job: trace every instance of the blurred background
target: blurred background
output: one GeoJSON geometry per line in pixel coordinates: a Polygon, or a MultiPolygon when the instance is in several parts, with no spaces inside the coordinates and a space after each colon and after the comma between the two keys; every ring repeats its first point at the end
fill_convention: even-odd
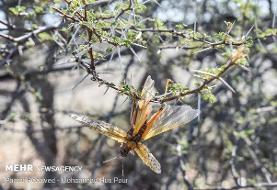
{"type": "MultiPolygon", "coordinates": [[[[249,189],[277,189],[277,119],[276,114],[277,98],[277,87],[276,66],[277,61],[276,24],[277,1],[273,0],[250,1],[246,0],[197,0],[177,1],[173,0],[137,1],[145,6],[145,11],[139,14],[146,20],[157,19],[169,29],[181,24],[184,29],[215,36],[226,31],[226,22],[235,23],[230,34],[236,41],[247,35],[252,37],[252,45],[249,52],[248,62],[245,66],[232,68],[222,77],[234,89],[235,93],[219,81],[214,83],[212,90],[214,96],[202,97],[197,94],[187,96],[180,101],[173,101],[174,104],[188,104],[201,110],[200,117],[176,131],[157,136],[146,143],[153,154],[161,164],[162,172],[159,176],[145,166],[138,157],[131,154],[124,160],[114,160],[105,164],[102,162],[119,154],[120,145],[88,128],[83,127],[67,115],[72,112],[86,114],[92,118],[105,121],[127,130],[129,126],[131,100],[127,96],[91,79],[86,70],[82,69],[72,54],[81,53],[80,44],[82,40],[78,25],[62,22],[63,18],[52,7],[66,7],[66,3],[61,1],[9,0],[0,0],[0,116],[0,189],[171,189],[245,189],[241,186],[249,185],[249,189]],[[108,183],[91,184],[87,183],[56,184],[42,183],[6,183],[5,178],[37,177],[42,178],[64,177],[85,178],[104,178],[123,177],[128,179],[128,184],[108,183]],[[15,163],[31,164],[35,166],[68,165],[84,167],[80,172],[15,172],[5,171],[5,165],[15,163]],[[44,26],[43,34],[35,29],[44,26]],[[26,7],[23,11],[17,5],[26,7]]],[[[94,48],[102,56],[96,58],[96,70],[101,78],[119,86],[123,81],[139,90],[147,76],[151,75],[154,80],[157,93],[163,94],[167,78],[193,89],[199,80],[195,76],[193,71],[213,68],[226,63],[226,47],[201,47],[196,49],[182,48],[178,37],[165,35],[159,33],[139,34],[136,38],[143,38],[146,49],[135,45],[120,48],[112,46],[109,54],[105,50],[111,46],[103,42],[93,44],[94,48]]],[[[112,11],[119,1],[110,0],[98,5],[97,10],[112,11]]],[[[151,24],[145,22],[145,28],[151,28],[151,24]]],[[[79,56],[86,61],[87,57],[79,56]]]]}

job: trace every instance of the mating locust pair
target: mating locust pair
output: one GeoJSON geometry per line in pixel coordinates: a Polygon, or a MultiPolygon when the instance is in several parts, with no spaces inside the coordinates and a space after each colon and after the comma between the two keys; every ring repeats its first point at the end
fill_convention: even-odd
{"type": "Polygon", "coordinates": [[[148,76],[141,92],[141,99],[137,101],[133,101],[132,109],[130,119],[130,128],[127,132],[124,130],[108,123],[102,121],[89,119],[86,115],[73,114],[69,115],[74,119],[83,124],[92,128],[99,133],[108,137],[116,141],[121,144],[120,149],[120,153],[122,157],[126,157],[130,151],[134,151],[141,159],[144,163],[156,173],[161,174],[161,168],[160,164],[147,147],[143,142],[155,136],[165,132],[182,126],[189,122],[198,116],[199,111],[194,109],[187,105],[177,106],[164,105],[157,111],[151,115],[152,109],[152,103],[149,101],[153,98],[154,90],[154,81],[148,76]]]}

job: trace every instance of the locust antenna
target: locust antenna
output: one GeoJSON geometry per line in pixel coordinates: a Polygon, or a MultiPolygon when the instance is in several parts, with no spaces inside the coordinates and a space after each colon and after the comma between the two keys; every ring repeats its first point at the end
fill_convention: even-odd
{"type": "Polygon", "coordinates": [[[103,164],[105,164],[112,161],[117,160],[121,160],[123,157],[119,155],[116,156],[110,159],[103,161],[103,164]]]}

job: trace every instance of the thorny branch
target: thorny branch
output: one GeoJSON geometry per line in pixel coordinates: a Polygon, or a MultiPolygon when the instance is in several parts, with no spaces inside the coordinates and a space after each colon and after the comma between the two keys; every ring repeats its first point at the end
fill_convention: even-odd
{"type": "MultiPolygon", "coordinates": [[[[182,92],[176,95],[172,95],[172,93],[167,94],[158,96],[159,97],[155,97],[150,101],[155,102],[162,103],[182,98],[188,95],[195,94],[196,94],[202,91],[203,89],[208,88],[208,85],[217,79],[218,79],[224,74],[231,68],[236,65],[236,61],[246,56],[246,54],[242,51],[244,51],[244,47],[240,47],[235,51],[230,59],[220,72],[215,76],[210,77],[209,79],[204,81],[200,86],[192,90],[189,90],[185,92],[182,92]]],[[[121,87],[117,87],[114,83],[110,82],[108,82],[104,80],[98,76],[94,76],[92,71],[90,67],[86,64],[76,57],[75,57],[77,62],[79,63],[86,69],[88,73],[93,75],[94,77],[91,79],[97,81],[100,85],[104,84],[105,85],[109,88],[111,88],[121,93],[136,99],[140,99],[139,94],[138,94],[134,91],[127,91],[127,92],[121,87]]]]}

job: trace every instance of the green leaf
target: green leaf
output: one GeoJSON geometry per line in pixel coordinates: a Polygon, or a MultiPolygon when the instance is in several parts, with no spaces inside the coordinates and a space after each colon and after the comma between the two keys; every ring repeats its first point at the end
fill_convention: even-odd
{"type": "Polygon", "coordinates": [[[205,89],[200,92],[202,93],[200,93],[203,100],[210,103],[215,103],[217,99],[216,100],[216,96],[211,92],[212,91],[208,88],[205,89]]]}
{"type": "Polygon", "coordinates": [[[17,5],[19,6],[9,8],[9,11],[13,14],[17,16],[18,16],[24,13],[25,15],[26,13],[26,7],[25,6],[21,6],[17,5]]]}

